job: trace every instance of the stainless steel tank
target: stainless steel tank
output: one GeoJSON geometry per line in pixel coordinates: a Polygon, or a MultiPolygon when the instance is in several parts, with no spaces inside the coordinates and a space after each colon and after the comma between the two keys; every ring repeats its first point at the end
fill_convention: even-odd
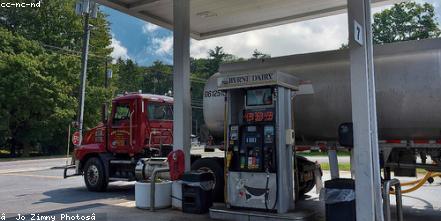
{"type": "MultiPolygon", "coordinates": [[[[166,158],[141,158],[137,163],[135,169],[135,176],[137,181],[146,181],[150,179],[155,169],[164,168],[168,168],[169,166],[166,158]]],[[[170,173],[161,173],[157,176],[160,178],[170,180],[170,173]]]]}
{"type": "MultiPolygon", "coordinates": [[[[378,46],[374,49],[379,139],[439,139],[441,135],[441,39],[434,39],[430,40],[411,41],[378,46]]],[[[303,141],[335,141],[337,137],[337,128],[339,124],[351,121],[351,105],[349,59],[349,50],[339,50],[326,52],[280,57],[263,60],[257,60],[221,65],[220,73],[229,73],[261,71],[272,71],[276,70],[295,75],[307,84],[312,84],[313,94],[296,95],[294,105],[294,114],[296,135],[303,141]]],[[[205,87],[203,104],[205,122],[212,135],[219,137],[223,137],[224,97],[222,92],[217,91],[217,78],[220,74],[216,74],[209,79],[205,87]]]]}

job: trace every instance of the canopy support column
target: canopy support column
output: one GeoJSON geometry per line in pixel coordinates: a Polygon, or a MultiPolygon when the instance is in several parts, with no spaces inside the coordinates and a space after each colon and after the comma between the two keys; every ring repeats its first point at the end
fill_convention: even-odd
{"type": "Polygon", "coordinates": [[[173,117],[174,121],[173,128],[173,150],[182,149],[185,154],[185,170],[189,172],[190,168],[191,124],[191,106],[190,83],[190,0],[173,0],[173,22],[174,26],[173,31],[173,50],[173,88],[174,106],[173,117]]]}
{"type": "Polygon", "coordinates": [[[383,219],[380,174],[378,142],[375,90],[375,83],[373,59],[372,34],[371,21],[371,0],[348,0],[348,11],[349,35],[351,82],[352,112],[352,116],[354,132],[354,150],[356,201],[356,205],[357,221],[382,221],[383,219]]]}

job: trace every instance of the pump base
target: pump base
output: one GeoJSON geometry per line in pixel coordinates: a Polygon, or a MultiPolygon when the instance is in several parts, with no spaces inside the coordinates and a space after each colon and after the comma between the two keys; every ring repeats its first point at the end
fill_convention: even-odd
{"type": "Polygon", "coordinates": [[[210,210],[210,218],[218,220],[246,221],[251,220],[263,220],[268,221],[285,220],[308,221],[313,221],[317,212],[304,210],[294,211],[282,214],[261,212],[248,210],[239,210],[226,208],[224,205],[214,205],[210,210]]]}

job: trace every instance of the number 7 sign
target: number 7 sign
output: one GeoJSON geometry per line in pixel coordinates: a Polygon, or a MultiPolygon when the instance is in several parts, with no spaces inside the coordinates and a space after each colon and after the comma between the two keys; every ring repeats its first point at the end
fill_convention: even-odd
{"type": "Polygon", "coordinates": [[[363,43],[363,35],[364,35],[362,27],[358,22],[354,20],[354,40],[361,45],[363,45],[364,41],[363,43]]]}

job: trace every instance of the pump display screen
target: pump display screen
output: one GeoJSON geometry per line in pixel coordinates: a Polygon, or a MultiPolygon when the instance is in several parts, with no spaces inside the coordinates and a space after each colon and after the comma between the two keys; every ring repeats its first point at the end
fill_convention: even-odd
{"type": "Polygon", "coordinates": [[[272,89],[270,88],[262,88],[258,89],[255,89],[247,90],[246,97],[246,105],[249,106],[255,106],[272,105],[273,102],[272,97],[272,89]]]}
{"type": "Polygon", "coordinates": [[[274,120],[274,110],[272,109],[266,109],[264,110],[247,110],[245,111],[243,116],[245,121],[248,123],[266,122],[270,122],[274,120]]]}

